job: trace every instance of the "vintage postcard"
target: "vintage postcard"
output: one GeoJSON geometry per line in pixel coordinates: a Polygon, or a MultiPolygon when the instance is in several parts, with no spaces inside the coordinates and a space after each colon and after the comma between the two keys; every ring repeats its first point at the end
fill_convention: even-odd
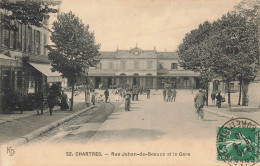
{"type": "Polygon", "coordinates": [[[260,16],[260,0],[80,0],[0,0],[0,7],[0,166],[56,166],[95,165],[200,166],[260,166],[260,16]]]}

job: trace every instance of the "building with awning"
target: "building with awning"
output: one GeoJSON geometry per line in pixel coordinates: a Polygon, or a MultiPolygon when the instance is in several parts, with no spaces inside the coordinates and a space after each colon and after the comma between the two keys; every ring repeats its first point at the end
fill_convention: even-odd
{"type": "MultiPolygon", "coordinates": [[[[19,97],[24,98],[31,96],[36,95],[37,92],[43,93],[46,96],[48,92],[51,85],[56,84],[60,84],[66,87],[66,79],[62,78],[61,73],[51,71],[51,65],[48,59],[48,51],[45,46],[49,44],[49,38],[50,34],[49,27],[49,20],[47,18],[43,20],[43,26],[39,27],[24,24],[16,21],[11,23],[17,27],[14,29],[9,29],[0,24],[0,78],[0,113],[6,113],[6,110],[11,110],[7,108],[10,107],[10,101],[8,104],[8,100],[12,100],[19,97]],[[13,93],[13,96],[9,95],[13,93]]],[[[0,20],[5,20],[8,12],[5,10],[0,10],[0,20]]],[[[15,102],[11,104],[18,103],[15,102]]]]}
{"type": "Polygon", "coordinates": [[[47,77],[47,81],[48,83],[57,82],[62,82],[63,80],[62,76],[60,75],[62,74],[56,71],[52,71],[52,66],[50,64],[46,64],[34,63],[30,62],[28,63],[40,72],[47,77]]]}

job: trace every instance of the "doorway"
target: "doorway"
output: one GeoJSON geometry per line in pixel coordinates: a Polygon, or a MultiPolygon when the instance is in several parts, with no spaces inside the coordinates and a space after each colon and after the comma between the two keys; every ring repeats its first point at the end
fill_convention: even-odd
{"type": "Polygon", "coordinates": [[[99,85],[101,81],[101,77],[95,77],[95,89],[98,89],[99,87],[99,85]]]}

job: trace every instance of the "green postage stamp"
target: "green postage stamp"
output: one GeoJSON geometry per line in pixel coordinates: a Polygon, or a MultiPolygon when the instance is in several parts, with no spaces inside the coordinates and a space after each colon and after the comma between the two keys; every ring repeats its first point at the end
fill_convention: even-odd
{"type": "Polygon", "coordinates": [[[260,151],[259,153],[260,145],[259,147],[260,141],[260,131],[259,124],[252,120],[245,118],[237,118],[229,121],[225,123],[222,127],[218,127],[217,130],[217,160],[219,161],[223,161],[229,164],[230,165],[237,165],[239,162],[239,165],[255,165],[258,161],[259,163],[259,157],[260,151]]]}

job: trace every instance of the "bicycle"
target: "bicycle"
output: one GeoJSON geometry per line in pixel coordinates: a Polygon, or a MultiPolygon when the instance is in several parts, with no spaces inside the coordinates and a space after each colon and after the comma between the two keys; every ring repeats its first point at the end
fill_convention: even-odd
{"type": "Polygon", "coordinates": [[[204,107],[201,105],[200,106],[196,105],[195,104],[196,111],[196,115],[199,119],[204,120],[204,112],[202,108],[204,107]]]}

